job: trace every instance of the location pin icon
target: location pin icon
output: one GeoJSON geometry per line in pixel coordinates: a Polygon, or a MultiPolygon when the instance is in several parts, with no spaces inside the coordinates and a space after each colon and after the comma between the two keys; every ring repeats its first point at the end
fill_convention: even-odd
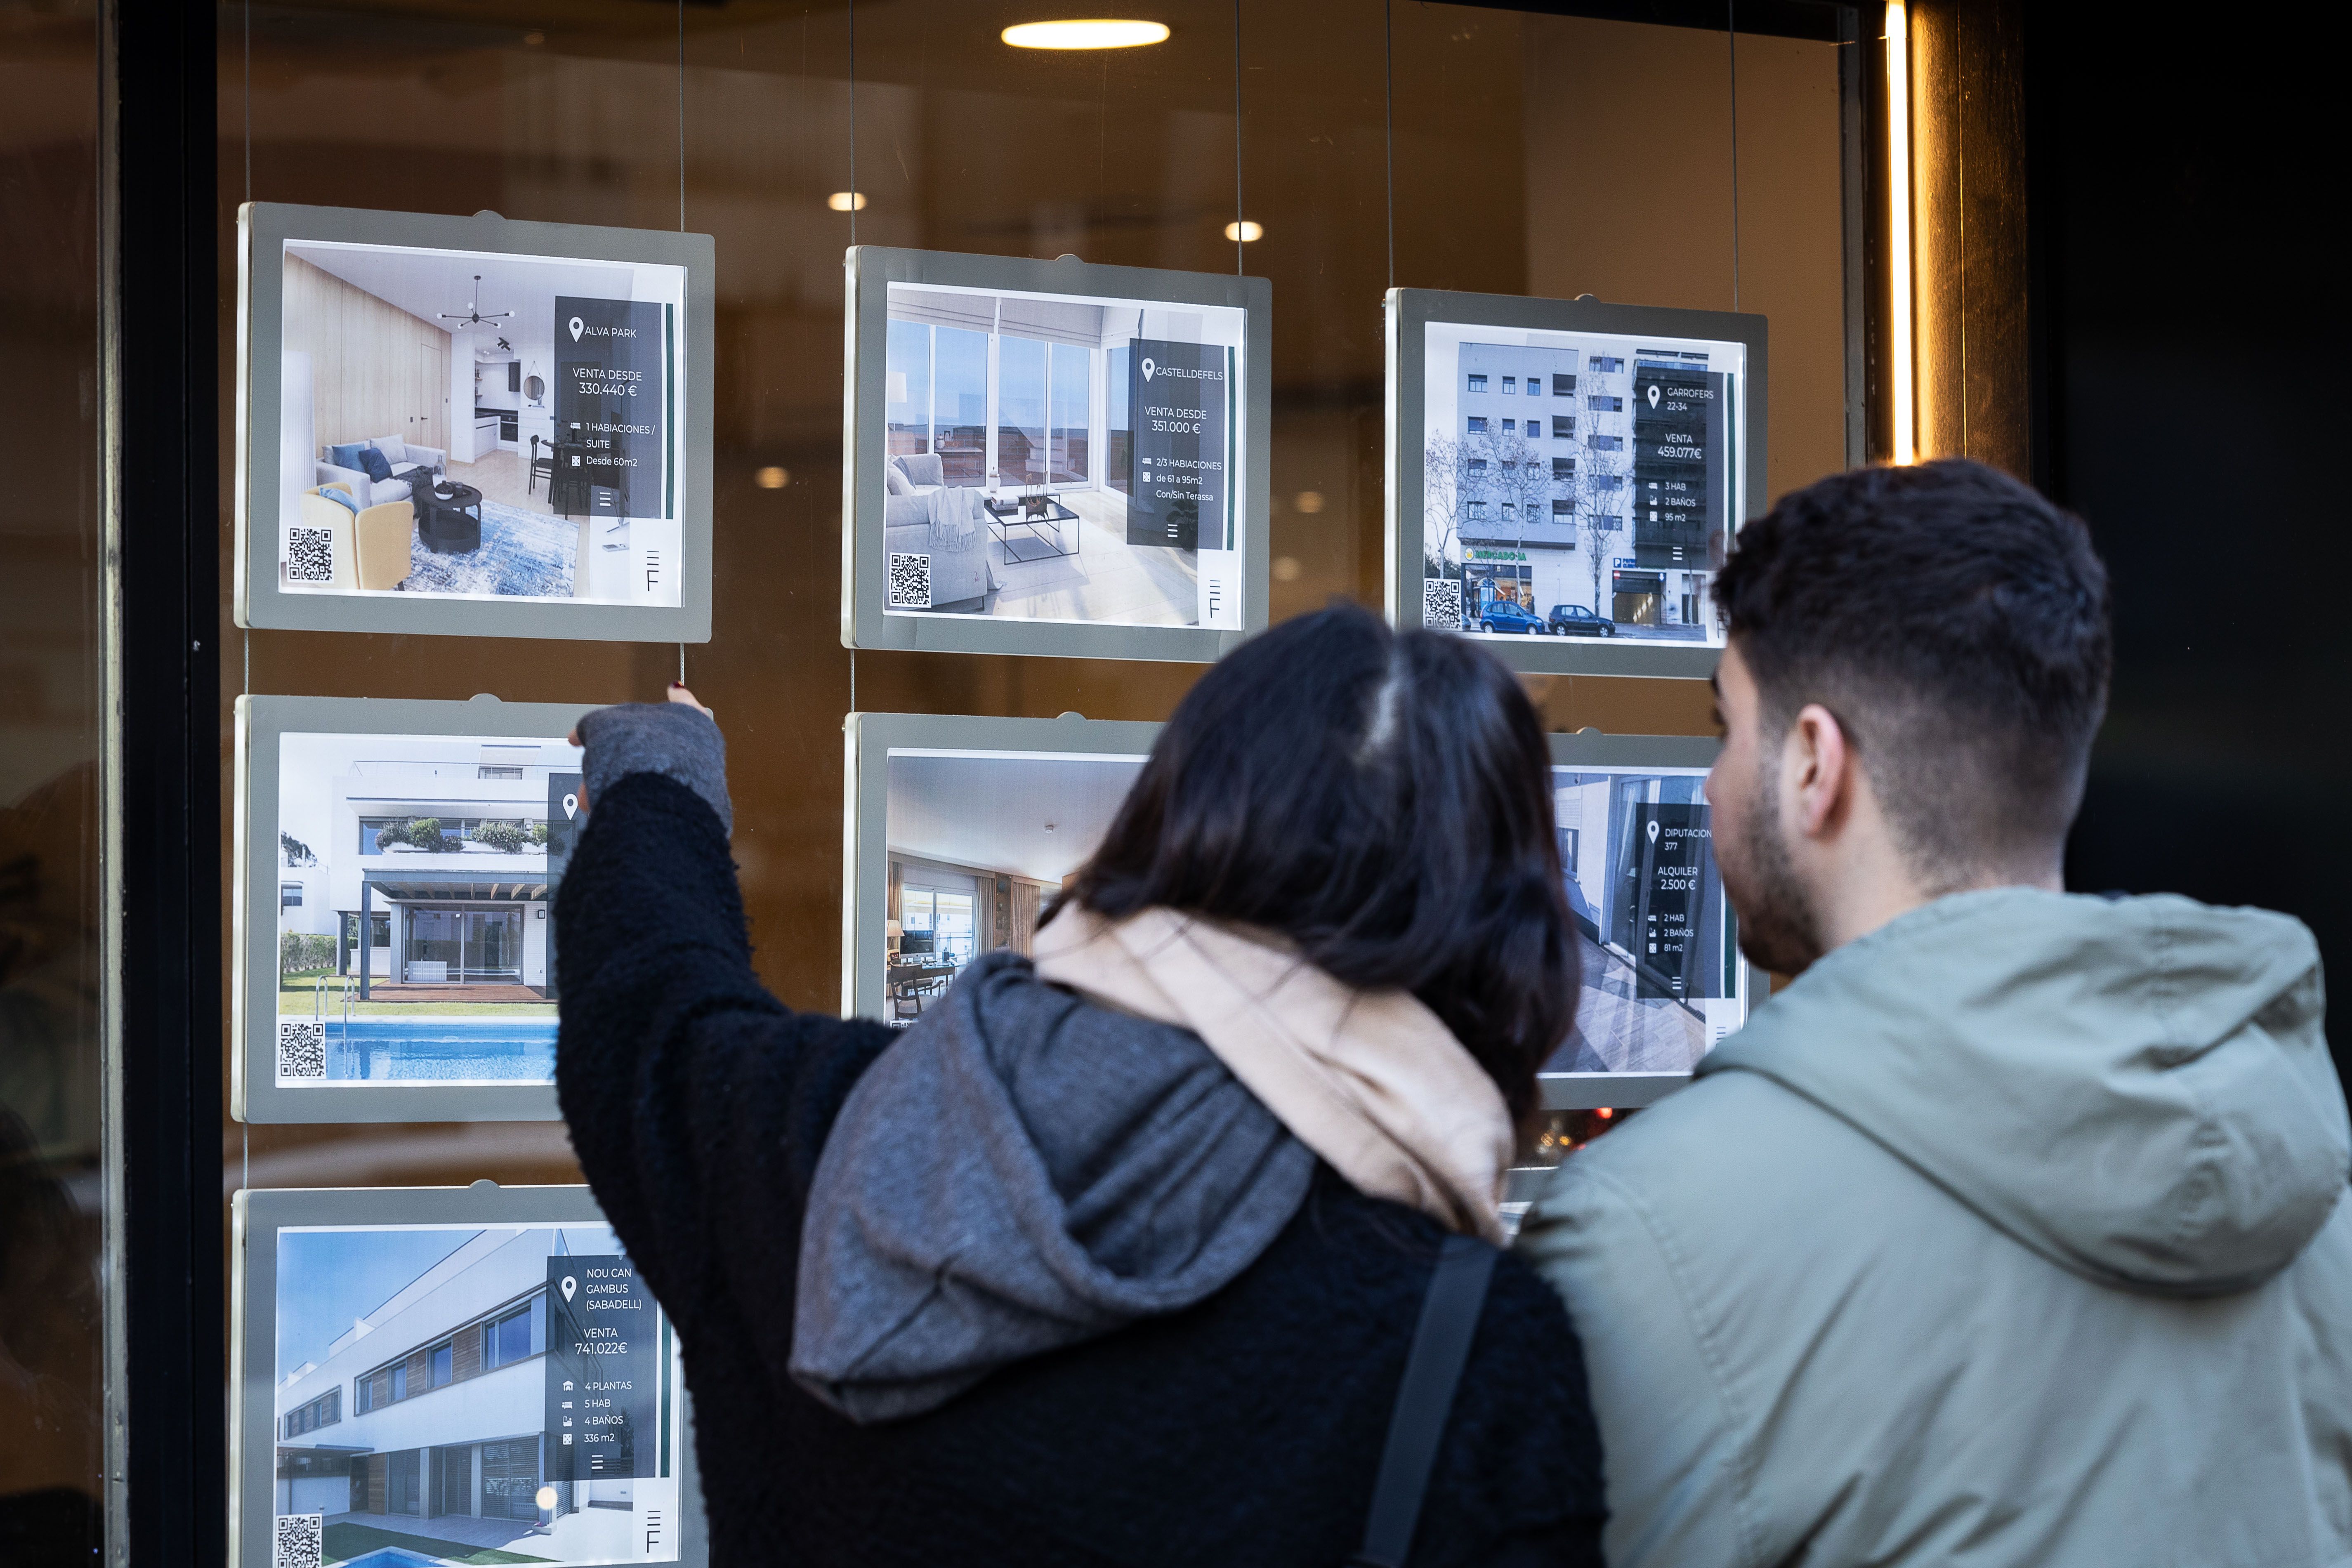
{"type": "Polygon", "coordinates": [[[567,1276],[561,1279],[560,1287],[566,1302],[571,1301],[574,1297],[577,1288],[576,1279],[572,1277],[567,1276]]]}
{"type": "Polygon", "coordinates": [[[1152,379],[1156,368],[1154,361],[1147,356],[1141,363],[1141,372],[1148,383],[1152,379]]]}
{"type": "Polygon", "coordinates": [[[569,321],[569,328],[572,339],[576,342],[581,337],[583,331],[583,321],[579,316],[572,316],[569,321]]]}
{"type": "MultiPolygon", "coordinates": [[[[1652,383],[1647,389],[1647,400],[1653,410],[1656,407],[1660,399],[1660,387],[1657,384],[1652,383]]],[[[575,324],[575,339],[577,334],[575,324]]]]}
{"type": "MultiPolygon", "coordinates": [[[[1659,835],[1660,826],[1656,818],[1652,818],[1647,825],[1647,837],[1654,845],[1659,835]]],[[[567,1282],[567,1298],[569,1294],[568,1282],[567,1282]]]]}
{"type": "Polygon", "coordinates": [[[578,807],[578,796],[576,793],[567,793],[562,796],[562,803],[566,814],[567,820],[576,817],[578,807]]]}

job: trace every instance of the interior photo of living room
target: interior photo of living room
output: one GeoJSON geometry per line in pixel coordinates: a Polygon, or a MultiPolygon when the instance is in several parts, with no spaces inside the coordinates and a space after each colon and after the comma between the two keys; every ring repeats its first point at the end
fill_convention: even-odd
{"type": "Polygon", "coordinates": [[[1028,953],[1044,907],[1097,846],[1144,763],[1141,756],[892,751],[887,763],[887,889],[886,906],[887,1022],[908,1025],[946,994],[956,975],[978,956],[1001,948],[1028,953]]]}
{"type": "Polygon", "coordinates": [[[547,739],[289,733],[280,737],[276,887],[251,889],[257,900],[274,898],[278,953],[277,1081],[285,1085],[384,1081],[550,1082],[558,1016],[554,980],[551,823],[577,809],[579,750],[547,739]]]}
{"type": "MultiPolygon", "coordinates": [[[[926,578],[919,598],[894,592],[891,605],[949,614],[1139,626],[1197,626],[1204,623],[1200,549],[1146,540],[1138,518],[1154,492],[1148,473],[1139,481],[1139,411],[1132,390],[1156,343],[1240,356],[1245,316],[1236,309],[892,285],[888,286],[885,473],[886,552],[897,563],[920,559],[926,578]]],[[[1235,472],[1221,455],[1207,462],[1182,459],[1184,485],[1202,485],[1200,532],[1182,535],[1202,548],[1238,548],[1235,472]]],[[[1207,618],[1222,625],[1228,589],[1207,618]]],[[[1196,444],[1223,432],[1190,430],[1196,444]]]]}
{"type": "Polygon", "coordinates": [[[307,241],[285,242],[279,429],[281,586],[297,589],[611,601],[633,599],[630,544],[671,541],[677,421],[662,405],[675,376],[675,313],[685,299],[683,268],[307,241]],[[648,394],[617,399],[635,438],[599,431],[603,385],[615,352],[633,366],[614,385],[648,394]],[[613,318],[636,326],[613,331],[613,318]]]}
{"type": "Polygon", "coordinates": [[[1703,770],[1555,768],[1555,815],[1569,902],[1579,931],[1581,980],[1575,1028],[1543,1068],[1546,1072],[1686,1073],[1715,1043],[1740,1025],[1747,1007],[1745,970],[1713,856],[1703,770]]]}
{"type": "MultiPolygon", "coordinates": [[[[314,1529],[319,1562],[396,1565],[499,1563],[581,1564],[677,1560],[677,1478],[669,1471],[674,1446],[651,1431],[635,1434],[626,1462],[592,1468],[581,1457],[588,1401],[565,1343],[565,1279],[577,1282],[590,1265],[625,1259],[609,1226],[561,1226],[287,1228],[277,1235],[276,1375],[271,1381],[276,1458],[271,1513],[302,1537],[314,1529]]],[[[631,1417],[675,1425],[676,1384],[656,1322],[641,1322],[648,1353],[630,1358],[651,1374],[631,1417]]]]}

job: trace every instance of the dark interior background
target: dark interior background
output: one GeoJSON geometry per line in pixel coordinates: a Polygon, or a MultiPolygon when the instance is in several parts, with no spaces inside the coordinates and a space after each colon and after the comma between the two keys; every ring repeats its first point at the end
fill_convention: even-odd
{"type": "Polygon", "coordinates": [[[2345,910],[2352,852],[2341,812],[2343,741],[2335,727],[2348,668],[2341,594],[2346,509],[2326,471],[2345,448],[2344,315],[2326,301],[2340,268],[2314,153],[2341,132],[2319,53],[2289,47],[2271,28],[2133,26],[2086,8],[2042,7],[2030,17],[2026,53],[2040,394],[2034,443],[2036,483],[2087,520],[2110,569],[2116,596],[2117,661],[2113,700],[2069,857],[2069,884],[2087,889],[2176,890],[2213,903],[2261,905],[2294,913],[2312,928],[2338,979],[2330,1031],[2340,1075],[2352,1076],[2343,986],[2352,972],[2352,925],[2345,910]]]}

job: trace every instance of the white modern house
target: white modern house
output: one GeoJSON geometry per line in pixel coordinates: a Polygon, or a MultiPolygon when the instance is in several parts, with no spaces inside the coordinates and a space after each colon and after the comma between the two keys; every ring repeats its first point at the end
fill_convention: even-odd
{"type": "Polygon", "coordinates": [[[667,1502],[675,1482],[615,1479],[563,1481],[567,1468],[548,1448],[549,1259],[569,1249],[611,1250],[610,1234],[500,1227],[462,1237],[455,1249],[332,1339],[323,1358],[282,1370],[275,1389],[277,1458],[274,1508],[278,1514],[321,1513],[330,1526],[345,1521],[477,1547],[517,1542],[513,1550],[554,1559],[571,1554],[520,1542],[527,1535],[571,1549],[607,1537],[625,1542],[635,1510],[667,1502]]]}
{"type": "Polygon", "coordinates": [[[433,1517],[454,1515],[537,1521],[547,1336],[545,1279],[551,1237],[544,1231],[495,1230],[479,1233],[332,1340],[325,1359],[287,1369],[277,1385],[278,1512],[433,1517]]]}
{"type": "Polygon", "coordinates": [[[578,751],[557,742],[394,736],[289,735],[283,742],[279,799],[279,930],[331,938],[338,973],[361,973],[367,984],[547,987],[548,886],[546,841],[551,775],[577,768],[578,751]]]}

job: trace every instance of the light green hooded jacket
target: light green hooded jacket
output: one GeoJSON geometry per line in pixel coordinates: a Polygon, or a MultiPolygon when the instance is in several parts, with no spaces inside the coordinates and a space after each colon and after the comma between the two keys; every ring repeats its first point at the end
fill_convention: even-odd
{"type": "Polygon", "coordinates": [[[1518,1245],[1565,1296],[1581,1338],[1603,1443],[1612,1568],[1848,1563],[2248,1568],[2352,1563],[2352,1205],[2342,1202],[2352,1161],[2344,1100],[2326,1052],[2317,948],[2297,921],[2168,896],[2110,900],[2012,889],[1946,897],[1827,955],[1702,1063],[1699,1081],[1570,1159],[1528,1217],[1518,1245]]]}

